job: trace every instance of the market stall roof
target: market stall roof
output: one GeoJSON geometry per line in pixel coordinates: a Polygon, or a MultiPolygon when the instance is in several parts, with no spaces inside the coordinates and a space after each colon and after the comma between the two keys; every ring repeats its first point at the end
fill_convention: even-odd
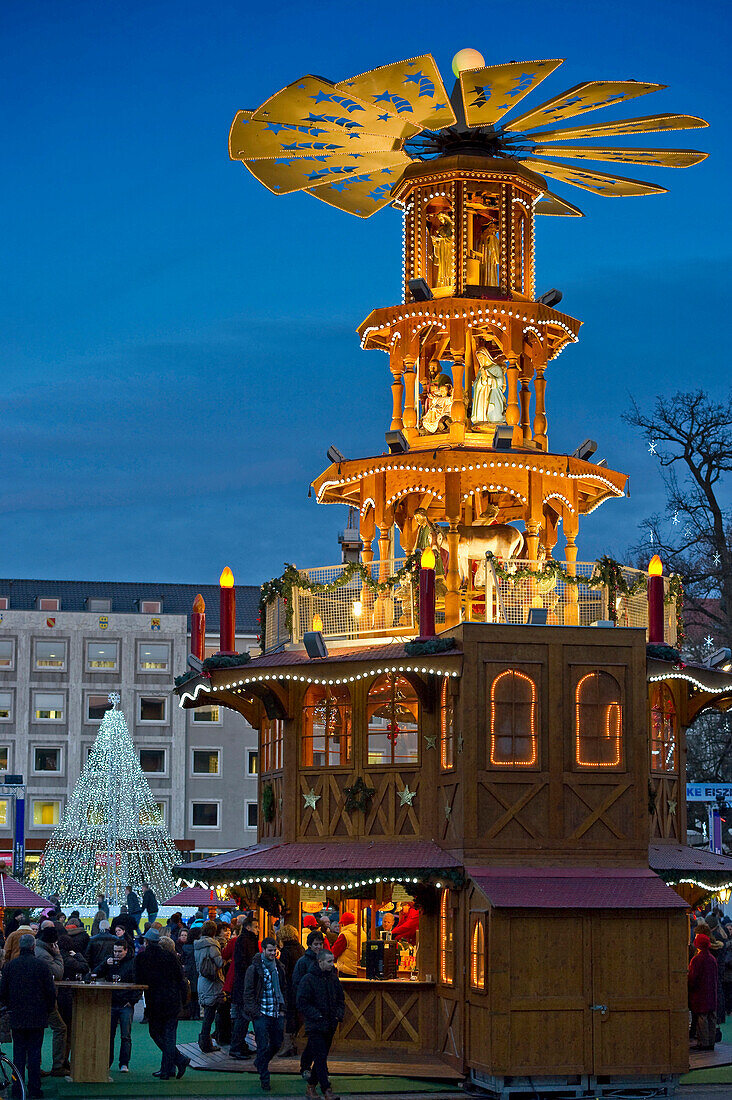
{"type": "Polygon", "coordinates": [[[650,657],[647,661],[647,679],[651,682],[662,680],[682,680],[690,683],[697,688],[712,695],[732,695],[732,673],[719,668],[714,668],[698,663],[684,663],[669,661],[650,657]]]}
{"type": "Polygon", "coordinates": [[[36,908],[42,906],[48,906],[52,904],[46,899],[20,883],[5,871],[0,871],[0,907],[36,908]]]}
{"type": "Polygon", "coordinates": [[[732,888],[732,858],[714,853],[706,849],[694,848],[685,845],[670,843],[651,843],[649,847],[649,866],[669,884],[689,883],[711,890],[732,888]]]}
{"type": "Polygon", "coordinates": [[[214,905],[220,908],[236,908],[238,904],[236,899],[220,899],[214,888],[189,887],[180,891],[164,902],[165,906],[209,906],[214,905]]]}
{"type": "Polygon", "coordinates": [[[494,908],[568,909],[651,909],[687,908],[686,903],[653,872],[644,868],[592,867],[531,868],[515,867],[467,868],[466,872],[494,908]]]}
{"type": "Polygon", "coordinates": [[[262,843],[176,867],[174,871],[182,881],[199,881],[219,882],[231,877],[248,875],[258,878],[281,874],[317,876],[318,872],[330,874],[338,872],[345,876],[361,872],[388,873],[401,872],[428,873],[453,870],[461,867],[460,861],[431,841],[372,841],[347,839],[324,842],[262,843]]]}

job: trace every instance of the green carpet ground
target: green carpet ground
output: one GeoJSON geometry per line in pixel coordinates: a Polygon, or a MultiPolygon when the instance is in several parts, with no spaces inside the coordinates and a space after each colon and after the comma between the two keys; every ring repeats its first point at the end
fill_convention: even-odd
{"type": "MultiPolygon", "coordinates": [[[[132,1056],[129,1074],[119,1074],[116,1058],[111,1071],[112,1083],[88,1084],[71,1083],[62,1078],[43,1078],[43,1091],[48,1100],[67,1100],[118,1097],[136,1099],[172,1096],[218,1098],[263,1097],[256,1073],[224,1073],[188,1070],[182,1079],[162,1082],[152,1076],[152,1071],[160,1069],[160,1053],[149,1037],[147,1025],[132,1023],[132,1056]]],[[[385,1077],[350,1077],[333,1075],[333,1084],[343,1096],[372,1094],[393,1095],[441,1093],[459,1095],[461,1091],[444,1082],[385,1077]]],[[[304,1094],[304,1085],[298,1075],[273,1075],[271,1097],[300,1096],[304,1094]]],[[[195,1042],[200,1025],[194,1021],[180,1021],[178,1029],[178,1042],[195,1042]]],[[[51,1034],[47,1029],[44,1040],[42,1068],[49,1069],[51,1062],[51,1034]]],[[[5,1054],[12,1055],[12,1048],[5,1046],[5,1054]]]]}
{"type": "MultiPolygon", "coordinates": [[[[732,1065],[693,1071],[681,1077],[680,1081],[683,1085],[728,1084],[732,1085],[732,1065]]],[[[732,1043],[732,1018],[728,1017],[725,1023],[721,1025],[722,1041],[726,1043],[732,1043]]]]}

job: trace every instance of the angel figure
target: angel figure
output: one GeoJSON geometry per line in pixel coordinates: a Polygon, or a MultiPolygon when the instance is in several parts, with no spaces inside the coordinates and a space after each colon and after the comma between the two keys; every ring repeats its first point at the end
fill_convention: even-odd
{"type": "Polygon", "coordinates": [[[471,420],[474,425],[482,423],[495,424],[505,423],[506,402],[505,393],[506,384],[503,368],[491,355],[487,348],[481,346],[476,353],[476,358],[480,366],[475,378],[472,389],[472,403],[471,420]]]}
{"type": "Polygon", "coordinates": [[[453,233],[453,220],[449,214],[441,211],[436,217],[430,231],[430,237],[433,253],[433,259],[435,267],[435,287],[442,287],[452,285],[453,233]]]}

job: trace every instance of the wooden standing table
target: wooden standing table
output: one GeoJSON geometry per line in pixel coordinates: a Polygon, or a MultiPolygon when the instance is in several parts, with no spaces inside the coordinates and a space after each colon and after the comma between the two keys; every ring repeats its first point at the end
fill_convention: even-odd
{"type": "Polygon", "coordinates": [[[70,989],[73,995],[73,1008],[71,1038],[71,1080],[78,1083],[105,1082],[109,1081],[109,1052],[111,1017],[111,1000],[113,993],[128,990],[146,990],[147,986],[128,983],[98,982],[87,984],[81,982],[61,981],[56,983],[56,987],[70,989]]]}

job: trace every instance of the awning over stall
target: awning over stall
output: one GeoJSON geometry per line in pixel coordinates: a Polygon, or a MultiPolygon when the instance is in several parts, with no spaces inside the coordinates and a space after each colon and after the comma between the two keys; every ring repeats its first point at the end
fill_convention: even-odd
{"type": "Polygon", "coordinates": [[[643,868],[594,867],[544,868],[500,867],[490,868],[467,868],[466,872],[494,908],[569,909],[653,909],[686,908],[686,903],[653,872],[643,868]]]}
{"type": "Polygon", "coordinates": [[[672,885],[691,884],[713,891],[732,887],[732,858],[714,853],[706,849],[671,843],[651,843],[649,847],[649,865],[664,881],[672,885]]]}

